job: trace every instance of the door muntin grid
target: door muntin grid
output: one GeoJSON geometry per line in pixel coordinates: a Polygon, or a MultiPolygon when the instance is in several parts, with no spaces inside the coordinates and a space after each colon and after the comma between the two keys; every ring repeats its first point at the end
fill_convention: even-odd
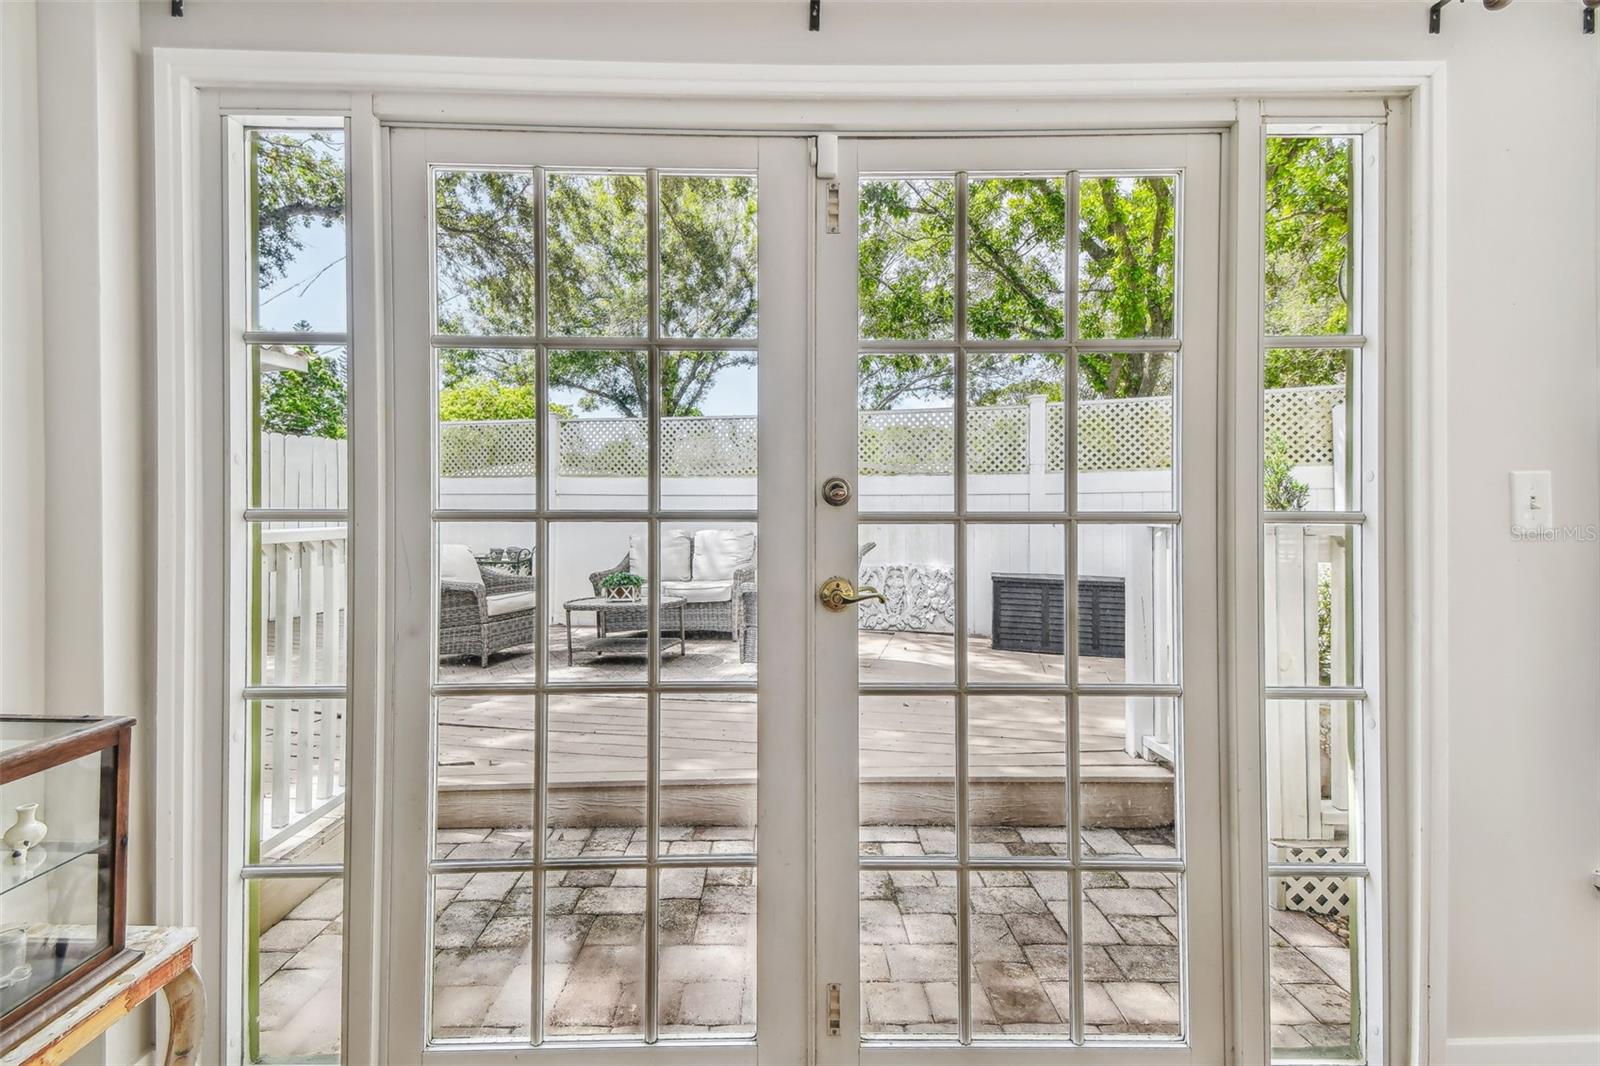
{"type": "MultiPolygon", "coordinates": [[[[1150,1039],[1182,1041],[1187,1034],[1185,869],[1182,766],[1182,693],[1177,619],[1181,617],[1181,515],[1177,493],[1181,393],[1176,386],[1181,350],[1182,172],[1094,172],[1091,176],[1162,181],[1170,192],[1170,329],[1156,336],[1080,337],[1082,222],[1079,196],[1089,172],[1066,171],[1042,178],[1037,171],[1015,175],[954,173],[862,174],[863,234],[877,233],[867,205],[893,196],[872,183],[901,184],[919,192],[951,188],[954,205],[936,204],[934,231],[947,224],[951,234],[948,262],[932,264],[921,290],[942,292],[943,270],[948,269],[953,339],[939,339],[938,315],[920,316],[907,339],[894,339],[863,309],[860,354],[863,373],[875,372],[879,362],[911,353],[938,372],[948,363],[948,385],[933,390],[955,401],[895,417],[922,430],[920,439],[902,435],[901,457],[911,475],[943,477],[920,499],[904,503],[868,479],[892,472],[893,448],[865,442],[874,420],[862,412],[862,507],[858,519],[863,535],[862,579],[897,587],[918,580],[924,589],[949,589],[944,601],[921,613],[952,630],[952,672],[945,681],[925,674],[879,680],[864,666],[859,683],[863,738],[891,735],[869,721],[883,700],[909,707],[912,700],[933,701],[954,711],[947,731],[951,758],[930,770],[925,758],[921,773],[949,779],[954,821],[952,847],[928,846],[928,835],[894,828],[893,799],[873,798],[868,793],[885,768],[869,766],[870,753],[862,751],[861,940],[863,1040],[870,1043],[925,1039],[966,1043],[1003,1039],[1085,1042],[1140,1039],[1130,1033],[1103,1033],[1085,1021],[1085,911],[1123,870],[1146,883],[1170,878],[1162,890],[1123,888],[1117,903],[1165,911],[1171,968],[1149,984],[1171,999],[1165,1022],[1150,1039]],[[1096,509],[1079,495],[1080,359],[1135,352],[1152,353],[1166,362],[1171,416],[1168,506],[1149,509],[1096,509]],[[1022,336],[975,339],[970,335],[970,213],[974,181],[1004,184],[1008,178],[1035,179],[1032,196],[1054,184],[1063,190],[1060,274],[1052,296],[1062,329],[1027,329],[1022,336]],[[1132,682],[1114,677],[1085,677],[1079,670],[1079,582],[1060,575],[1083,575],[1083,535],[1121,528],[1158,531],[1166,540],[1170,561],[1168,666],[1132,682]],[[986,669],[974,670],[973,605],[979,594],[971,578],[979,568],[971,551],[989,533],[1011,534],[1032,529],[1059,531],[1061,545],[1029,560],[1056,572],[1052,592],[1059,600],[1062,667],[1019,682],[994,679],[986,669]],[[1166,841],[1121,849],[1101,834],[1096,848],[1083,833],[1096,818],[1080,792],[1085,776],[1084,707],[1114,697],[1163,705],[1166,731],[1158,748],[1171,766],[1171,829],[1166,841]],[[1057,360],[1062,429],[1053,439],[1045,421],[1032,430],[1033,439],[1058,440],[1065,490],[1055,499],[1037,491],[1023,502],[975,503],[974,486],[987,466],[1004,466],[1004,457],[974,464],[969,454],[977,410],[992,421],[972,384],[973,365],[1011,354],[1057,360]],[[1059,812],[1054,831],[1047,816],[1041,831],[1012,853],[974,825],[974,742],[982,749],[985,716],[973,719],[973,704],[988,705],[1009,697],[1020,705],[1025,700],[1059,701],[1064,716],[1060,773],[1042,793],[1060,793],[1042,804],[1059,812]],[[1045,903],[1047,939],[1057,941],[1055,977],[1065,977],[1061,1000],[1012,1018],[1036,1029],[1026,1036],[1006,1032],[989,999],[983,969],[997,959],[980,934],[995,915],[982,910],[1002,906],[1008,890],[1020,909],[1045,903]],[[892,903],[903,923],[926,902],[950,908],[956,950],[932,981],[896,980],[890,950],[874,932],[894,935],[892,903]],[[928,530],[950,547],[950,563],[933,575],[915,575],[918,559],[872,561],[875,538],[928,530]],[[907,986],[920,983],[929,1008],[924,1018],[907,986]],[[888,980],[877,979],[878,951],[882,951],[888,980]],[[888,825],[868,825],[890,808],[888,825]],[[900,900],[921,892],[908,913],[900,900]],[[1153,904],[1131,896],[1150,891],[1153,904]],[[1058,897],[1046,901],[1040,883],[1058,897]],[[1034,896],[1024,899],[1018,877],[1034,896]],[[897,878],[908,882],[902,898],[897,878]]],[[[862,640],[885,613],[904,624],[906,613],[893,601],[884,608],[868,607],[861,614],[862,640]]],[[[1022,579],[1019,595],[1037,595],[1052,582],[1022,579]]],[[[1045,962],[1028,958],[1027,968],[1036,978],[1045,962]]],[[[863,256],[862,271],[874,269],[863,256]]],[[[982,799],[977,814],[991,807],[982,799]]],[[[1148,920],[1156,914],[1127,915],[1148,920]]],[[[1039,456],[1029,466],[1037,474],[1039,456]]]]}
{"type": "MultiPolygon", "coordinates": [[[[447,561],[499,570],[526,567],[525,584],[535,604],[527,632],[504,637],[532,646],[533,669],[479,679],[440,663],[466,645],[444,644],[441,600],[434,614],[433,702],[516,700],[523,739],[525,846],[513,839],[483,855],[439,826],[446,815],[436,753],[429,825],[439,848],[456,847],[429,864],[430,885],[500,874],[523,879],[530,935],[524,983],[530,1018],[509,1030],[440,1024],[450,1000],[434,969],[426,1034],[435,1044],[633,1042],[754,1038],[755,803],[730,807],[748,826],[666,823],[707,816],[682,778],[685,740],[701,717],[721,716],[723,742],[701,745],[754,796],[756,681],[752,632],[748,659],[722,672],[677,669],[687,653],[684,628],[734,626],[721,658],[746,652],[737,630],[734,588],[726,606],[662,590],[682,561],[678,546],[698,533],[708,574],[726,569],[752,586],[755,560],[755,181],[747,170],[438,165],[429,170],[430,191],[442,175],[492,173],[517,186],[513,214],[534,279],[515,313],[488,321],[493,330],[509,321],[516,331],[489,337],[436,332],[432,359],[435,585],[446,577],[447,561]],[[613,316],[551,332],[550,183],[589,181],[597,188],[626,188],[633,220],[632,243],[619,297],[602,261],[571,308],[604,297],[644,309],[619,338],[581,334],[612,331],[613,316]],[[747,239],[729,255],[745,270],[747,312],[720,336],[689,336],[682,290],[664,336],[663,299],[681,279],[663,275],[663,256],[686,254],[663,234],[662,182],[678,197],[725,195],[722,234],[747,239]],[[664,488],[662,419],[672,411],[663,378],[703,370],[707,360],[747,368],[736,405],[752,425],[716,426],[709,434],[727,455],[697,453],[704,468],[743,475],[746,484],[710,504],[664,488]],[[519,419],[483,419],[500,439],[478,449],[520,484],[510,507],[442,490],[450,474],[485,472],[461,457],[485,436],[481,426],[444,428],[442,358],[465,350],[512,353],[501,365],[522,372],[519,419]],[[694,990],[696,1019],[714,1019],[721,1033],[692,1031],[685,1018],[681,917],[688,904],[708,908],[709,922],[736,934],[727,975],[745,986],[728,1007],[726,987],[694,990]],[[599,449],[573,448],[576,407],[565,407],[577,368],[609,359],[634,374],[634,392],[599,449]],[[589,947],[618,956],[602,978],[622,985],[607,1019],[562,1004],[589,947]],[[448,552],[442,531],[478,528],[489,539],[514,524],[529,534],[496,555],[486,540],[475,553],[448,552]],[[573,476],[630,481],[615,503],[562,505],[573,476]],[[612,591],[604,576],[619,569],[644,574],[635,599],[594,602],[612,591]],[[573,789],[609,777],[624,782],[574,798],[573,789]],[[625,626],[633,645],[597,650],[625,626]],[[593,619],[581,640],[573,640],[575,616],[593,619]],[[568,665],[593,656],[589,674],[568,665]]],[[[438,214],[430,209],[432,301],[452,274],[438,255],[438,214]]],[[[436,962],[452,930],[437,923],[428,956],[436,962]]],[[[434,711],[431,751],[442,754],[441,716],[434,711]]],[[[600,224],[588,232],[603,245],[613,231],[600,224]]]]}

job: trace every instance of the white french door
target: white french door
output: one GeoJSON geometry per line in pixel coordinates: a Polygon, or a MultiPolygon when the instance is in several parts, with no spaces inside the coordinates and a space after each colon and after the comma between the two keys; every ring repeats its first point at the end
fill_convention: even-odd
{"type": "Polygon", "coordinates": [[[393,478],[394,751],[390,766],[389,1045],[395,1061],[1058,1061],[1221,1061],[1223,1009],[1218,714],[1217,456],[1219,137],[1207,134],[842,140],[837,179],[817,179],[803,138],[403,129],[390,131],[393,478]],[[831,575],[881,588],[885,601],[829,612],[816,589],[831,575]],[[853,497],[837,507],[819,493],[830,475],[848,481],[853,497]]]}
{"type": "Polygon", "coordinates": [[[855,578],[884,596],[837,614],[817,611],[814,686],[819,775],[817,848],[818,980],[838,986],[838,1019],[818,1032],[819,1061],[1184,1061],[1221,1062],[1223,990],[1218,713],[1217,459],[1219,136],[1179,135],[845,140],[818,224],[817,471],[855,484],[850,502],[816,504],[818,574],[855,578]]]}

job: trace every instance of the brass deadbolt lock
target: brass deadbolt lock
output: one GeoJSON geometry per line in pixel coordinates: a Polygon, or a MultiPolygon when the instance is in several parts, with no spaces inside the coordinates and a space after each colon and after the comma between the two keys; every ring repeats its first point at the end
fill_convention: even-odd
{"type": "Polygon", "coordinates": [[[842,477],[834,476],[827,479],[822,485],[822,496],[825,502],[832,506],[838,507],[847,504],[851,498],[852,492],[849,482],[842,477]]]}

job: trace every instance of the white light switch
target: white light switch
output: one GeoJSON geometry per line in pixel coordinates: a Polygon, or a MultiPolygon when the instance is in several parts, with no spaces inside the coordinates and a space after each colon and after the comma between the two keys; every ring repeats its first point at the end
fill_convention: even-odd
{"type": "Polygon", "coordinates": [[[1511,471],[1511,520],[1513,532],[1551,530],[1554,524],[1551,497],[1551,472],[1546,471],[1511,471]]]}

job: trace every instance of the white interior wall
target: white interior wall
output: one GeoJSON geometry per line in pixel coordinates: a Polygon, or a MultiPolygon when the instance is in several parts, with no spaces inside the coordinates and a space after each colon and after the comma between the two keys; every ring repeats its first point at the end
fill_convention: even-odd
{"type": "MultiPolygon", "coordinates": [[[[1577,4],[1524,1],[1496,14],[1466,4],[1446,9],[1444,34],[1427,36],[1422,3],[898,4],[826,0],[821,34],[805,32],[803,3],[498,4],[189,2],[187,18],[171,19],[165,0],[142,4],[139,48],[178,46],[680,61],[932,63],[1442,59],[1447,61],[1446,390],[1448,509],[1441,531],[1449,565],[1448,706],[1432,708],[1447,728],[1448,834],[1444,914],[1448,967],[1435,978],[1448,997],[1441,1019],[1451,1040],[1440,1061],[1593,1061],[1600,1035],[1600,906],[1588,875],[1600,859],[1596,765],[1600,742],[1600,547],[1591,542],[1517,542],[1508,533],[1506,470],[1550,468],[1558,524],[1600,524],[1600,418],[1596,350],[1597,49],[1577,31],[1577,4]]],[[[105,3],[89,19],[100,45],[42,36],[38,75],[27,43],[33,3],[3,3],[3,232],[5,372],[0,390],[0,465],[6,504],[0,526],[0,692],[34,701],[51,681],[77,686],[86,665],[100,670],[85,699],[137,692],[139,626],[127,617],[143,576],[138,529],[137,405],[127,406],[138,325],[110,329],[137,283],[136,263],[114,268],[138,237],[122,198],[135,188],[125,109],[136,97],[116,69],[132,42],[124,4],[105,3]],[[50,339],[80,303],[38,316],[29,287],[31,204],[39,195],[46,245],[81,251],[100,286],[95,331],[64,349],[50,339]],[[84,190],[30,176],[28,156],[62,159],[46,142],[30,153],[34,129],[69,138],[82,122],[97,130],[84,165],[96,170],[91,226],[60,209],[84,190]],[[52,359],[96,361],[90,415],[46,398],[46,349],[52,359]],[[72,610],[79,624],[24,633],[46,607],[72,610]],[[95,488],[80,492],[87,430],[95,488]],[[41,86],[33,116],[26,87],[41,86]]]]}

